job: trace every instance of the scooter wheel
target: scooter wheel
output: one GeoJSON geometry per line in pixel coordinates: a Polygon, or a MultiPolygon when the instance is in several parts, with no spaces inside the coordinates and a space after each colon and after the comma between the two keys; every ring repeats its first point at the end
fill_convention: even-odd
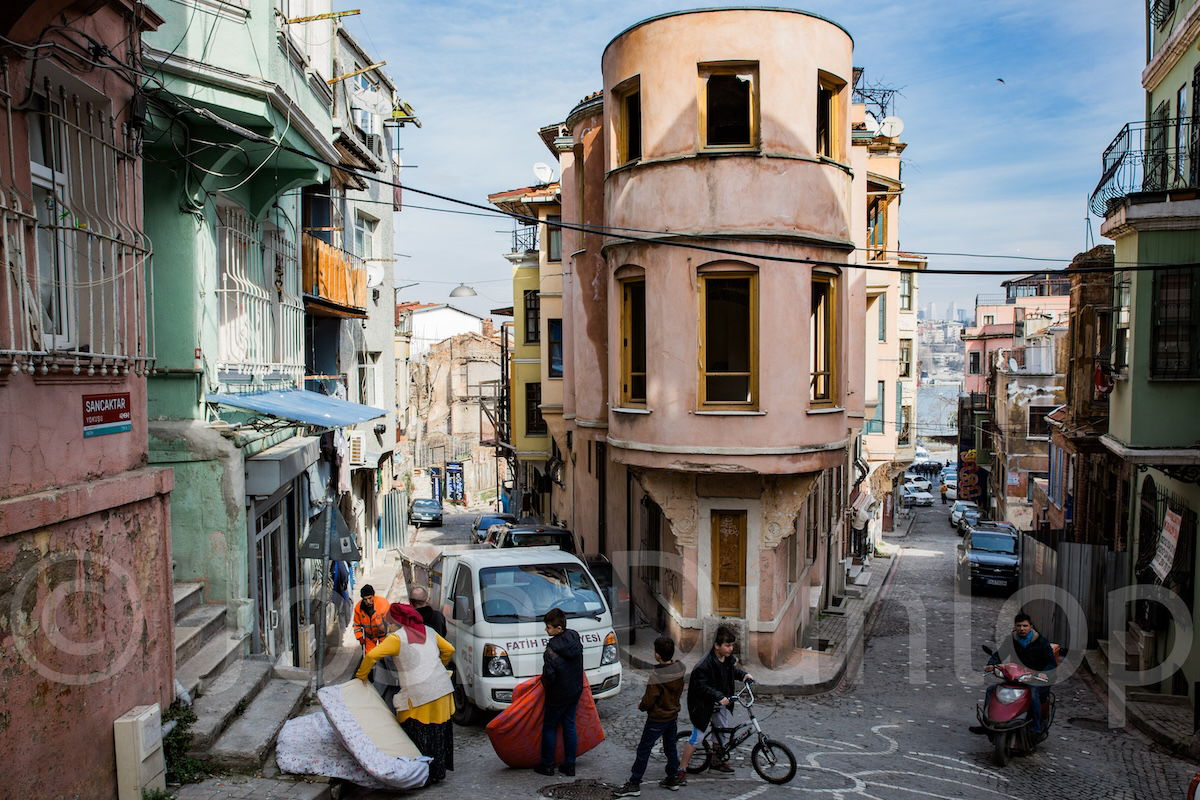
{"type": "Polygon", "coordinates": [[[997,733],[993,735],[993,755],[995,763],[1002,768],[1007,765],[1011,756],[1010,747],[1010,733],[997,733]]]}

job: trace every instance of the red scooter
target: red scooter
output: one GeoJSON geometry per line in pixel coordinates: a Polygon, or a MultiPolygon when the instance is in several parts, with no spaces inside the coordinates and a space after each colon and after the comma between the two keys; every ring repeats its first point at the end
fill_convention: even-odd
{"type": "MultiPolygon", "coordinates": [[[[995,762],[1004,767],[1014,753],[1032,753],[1038,744],[1046,738],[1054,720],[1056,701],[1053,693],[1049,691],[1041,710],[1041,732],[1032,733],[1031,705],[1034,695],[1033,687],[1049,685],[1045,674],[1035,672],[1018,663],[989,664],[990,673],[1003,679],[1001,684],[990,687],[983,703],[978,705],[976,710],[981,732],[986,734],[992,742],[995,762]]],[[[983,649],[990,657],[996,654],[991,648],[983,645],[983,649]]]]}

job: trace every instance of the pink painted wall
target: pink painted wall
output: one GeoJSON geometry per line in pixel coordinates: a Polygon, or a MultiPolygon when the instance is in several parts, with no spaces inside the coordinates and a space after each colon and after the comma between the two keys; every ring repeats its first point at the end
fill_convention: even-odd
{"type": "Polygon", "coordinates": [[[116,781],[112,722],[135,706],[158,702],[164,709],[173,698],[173,617],[168,496],[172,486],[170,470],[145,469],[42,495],[0,501],[0,555],[0,587],[6,600],[0,619],[0,651],[5,654],[0,681],[0,751],[4,752],[4,795],[16,797],[113,797],[116,781]]]}
{"type": "MultiPolygon", "coordinates": [[[[608,167],[615,167],[615,126],[618,113],[612,87],[638,75],[642,101],[643,156],[638,163],[608,172],[604,182],[605,225],[656,230],[742,234],[774,233],[797,238],[787,243],[768,243],[749,238],[719,243],[754,255],[748,258],[730,258],[672,247],[609,242],[605,254],[610,274],[627,265],[643,268],[647,276],[648,415],[609,413],[609,436],[634,446],[613,453],[623,463],[660,468],[730,465],[763,473],[785,474],[815,470],[840,462],[834,453],[782,453],[778,450],[815,449],[845,441],[851,423],[845,410],[862,409],[863,311],[863,281],[857,270],[843,269],[839,289],[839,398],[833,413],[808,414],[810,267],[804,264],[773,262],[753,256],[781,256],[847,264],[853,255],[833,243],[850,242],[852,179],[848,169],[815,156],[815,123],[818,70],[850,82],[852,75],[852,42],[846,32],[824,20],[798,13],[742,9],[683,14],[653,20],[625,32],[608,45],[603,57],[608,167]],[[698,269],[744,269],[749,266],[758,272],[759,409],[765,416],[707,416],[698,414],[698,269]],[[760,147],[753,152],[712,154],[700,151],[698,62],[757,61],[760,147]],[[758,449],[759,453],[715,456],[649,452],[680,447],[758,449]]],[[[841,159],[849,159],[849,86],[841,92],[841,159]]],[[[609,314],[607,340],[619,341],[621,323],[614,307],[609,314]]],[[[608,349],[608,374],[620,374],[619,348],[608,349]]],[[[610,381],[608,404],[618,406],[616,381],[610,381]]],[[[610,279],[609,296],[620,288],[610,279]]]]}

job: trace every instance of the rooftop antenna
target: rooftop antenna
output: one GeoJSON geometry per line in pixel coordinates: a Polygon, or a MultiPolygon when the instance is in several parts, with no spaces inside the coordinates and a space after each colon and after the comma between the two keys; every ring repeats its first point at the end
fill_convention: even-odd
{"type": "Polygon", "coordinates": [[[1094,235],[1090,210],[1089,199],[1085,195],[1085,243],[1084,248],[1085,252],[1091,250],[1095,245],[1094,235]]]}

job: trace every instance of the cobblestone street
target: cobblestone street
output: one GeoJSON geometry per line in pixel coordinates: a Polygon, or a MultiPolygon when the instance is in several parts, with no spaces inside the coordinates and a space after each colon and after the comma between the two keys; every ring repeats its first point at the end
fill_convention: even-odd
{"type": "MultiPolygon", "coordinates": [[[[985,659],[979,645],[1009,630],[1012,613],[1003,609],[1006,597],[957,595],[953,583],[956,534],[948,525],[944,506],[920,510],[911,534],[897,541],[904,549],[858,665],[835,691],[822,697],[763,698],[757,708],[764,730],[791,745],[801,766],[793,782],[771,788],[755,775],[744,752],[733,777],[692,776],[683,792],[730,798],[767,797],[900,798],[1033,799],[1182,800],[1195,767],[1165,754],[1138,733],[1107,729],[1107,710],[1079,676],[1069,678],[1058,689],[1058,714],[1050,737],[1033,756],[1017,757],[1004,769],[993,766],[989,741],[967,731],[986,683],[981,672],[985,659]]],[[[644,678],[635,671],[624,693],[600,706],[608,740],[580,759],[577,779],[546,779],[528,770],[507,770],[494,755],[482,728],[456,729],[456,769],[444,784],[422,791],[423,797],[608,797],[598,781],[614,787],[626,780],[643,719],[635,707],[644,678]]],[[[643,785],[643,797],[680,797],[656,786],[661,767],[653,762],[643,785]]],[[[392,794],[350,791],[342,795],[360,800],[382,800],[392,794]]]]}

